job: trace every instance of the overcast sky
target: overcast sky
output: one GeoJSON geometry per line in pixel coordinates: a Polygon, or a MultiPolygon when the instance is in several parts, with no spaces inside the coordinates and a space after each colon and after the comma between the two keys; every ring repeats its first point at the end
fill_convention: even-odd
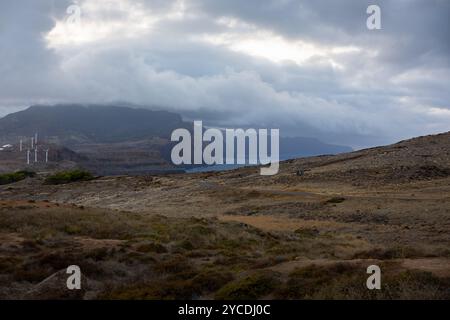
{"type": "Polygon", "coordinates": [[[282,135],[313,136],[326,141],[358,147],[389,143],[405,138],[450,130],[450,0],[343,0],[339,1],[261,0],[22,0],[1,0],[0,8],[0,117],[33,104],[126,102],[180,112],[185,117],[224,127],[228,126],[279,127],[282,135]],[[368,30],[366,26],[368,4],[378,4],[381,8],[382,30],[368,30]],[[73,15],[67,13],[68,7],[75,4],[81,9],[80,23],[73,23],[73,15]]]}

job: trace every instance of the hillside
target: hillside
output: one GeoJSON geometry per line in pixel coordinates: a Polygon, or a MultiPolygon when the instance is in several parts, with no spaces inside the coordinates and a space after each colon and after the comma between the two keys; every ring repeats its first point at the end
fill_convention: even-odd
{"type": "Polygon", "coordinates": [[[325,156],[291,160],[281,163],[280,174],[273,176],[260,176],[258,168],[242,168],[232,171],[191,174],[106,177],[64,185],[46,185],[41,175],[0,187],[0,237],[2,241],[0,297],[44,299],[57,298],[112,299],[271,299],[450,299],[450,214],[449,133],[417,138],[392,145],[333,156],[325,156]],[[59,290],[64,265],[80,264],[87,286],[75,295],[59,290]],[[382,269],[382,290],[368,291],[364,285],[367,277],[366,268],[374,263],[382,269]]]}
{"type": "Polygon", "coordinates": [[[34,150],[30,150],[30,165],[27,164],[27,149],[30,147],[26,145],[21,153],[17,146],[5,151],[0,151],[0,173],[6,173],[21,170],[29,170],[37,172],[48,172],[74,168],[86,163],[88,163],[88,158],[77,153],[65,147],[47,143],[43,143],[39,145],[37,155],[38,162],[35,162],[35,154],[34,150]],[[46,150],[48,150],[48,162],[46,162],[46,150]]]}
{"type": "MultiPolygon", "coordinates": [[[[289,161],[284,166],[284,171],[309,170],[301,179],[315,181],[320,179],[327,180],[351,182],[356,184],[399,183],[420,180],[428,180],[436,178],[450,177],[450,132],[441,134],[426,136],[403,141],[392,145],[362,150],[350,153],[341,154],[334,156],[328,156],[314,157],[289,161]]],[[[283,179],[283,174],[274,179],[283,179]]]]}
{"type": "Polygon", "coordinates": [[[146,138],[157,137],[168,138],[174,129],[186,126],[179,115],[163,111],[155,111],[116,106],[96,105],[56,105],[54,106],[32,106],[25,110],[8,115],[0,120],[0,137],[9,137],[32,136],[38,131],[42,138],[61,145],[70,146],[85,143],[104,143],[121,142],[146,138]]]}

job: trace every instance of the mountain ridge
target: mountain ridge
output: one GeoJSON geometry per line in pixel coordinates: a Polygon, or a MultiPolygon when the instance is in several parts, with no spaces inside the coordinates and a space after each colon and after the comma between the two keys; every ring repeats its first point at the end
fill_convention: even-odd
{"type": "MultiPolygon", "coordinates": [[[[184,169],[180,167],[175,167],[171,162],[171,149],[175,143],[169,140],[174,129],[183,128],[193,131],[193,123],[189,121],[184,121],[180,115],[172,112],[151,110],[140,107],[133,107],[120,105],[70,104],[48,105],[34,105],[25,110],[10,114],[0,119],[0,143],[18,145],[20,140],[29,147],[31,138],[38,132],[40,142],[68,148],[87,159],[79,164],[100,174],[135,174],[149,172],[154,172],[161,168],[165,170],[184,169]]],[[[325,154],[337,154],[352,151],[350,147],[328,144],[314,138],[302,137],[280,137],[280,160],[325,154]]],[[[16,160],[23,165],[24,155],[19,155],[16,160]]],[[[8,159],[13,163],[13,159],[8,159]]]]}
{"type": "Polygon", "coordinates": [[[150,136],[169,137],[173,129],[186,126],[180,115],[165,111],[157,111],[140,108],[134,108],[112,105],[96,105],[63,104],[54,106],[34,105],[25,110],[10,114],[0,119],[0,136],[32,136],[38,131],[40,135],[50,137],[61,144],[70,145],[87,142],[122,142],[128,140],[136,140],[150,136]]]}

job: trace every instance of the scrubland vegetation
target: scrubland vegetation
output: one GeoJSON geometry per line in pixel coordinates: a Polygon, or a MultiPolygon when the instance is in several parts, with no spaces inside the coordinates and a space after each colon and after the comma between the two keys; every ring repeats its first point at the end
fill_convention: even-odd
{"type": "Polygon", "coordinates": [[[31,177],[35,176],[35,173],[30,171],[16,171],[18,172],[10,173],[0,174],[0,185],[10,184],[13,183],[26,179],[27,177],[31,177]]]}
{"type": "Polygon", "coordinates": [[[1,253],[0,272],[0,298],[23,297],[25,293],[48,277],[72,264],[80,265],[86,280],[85,294],[92,298],[113,299],[261,299],[265,298],[288,299],[317,299],[321,298],[366,299],[450,298],[448,290],[450,279],[437,277],[428,272],[407,270],[400,265],[395,256],[378,254],[385,273],[383,291],[369,292],[365,286],[367,262],[352,260],[354,256],[368,254],[360,250],[357,239],[346,236],[304,231],[282,232],[267,232],[242,223],[232,222],[222,222],[213,218],[172,218],[56,204],[48,202],[25,202],[21,204],[4,202],[0,206],[0,232],[4,248],[1,253]],[[300,263],[299,258],[310,259],[310,263],[300,263]]]}
{"type": "Polygon", "coordinates": [[[86,181],[91,180],[95,177],[89,172],[84,170],[78,169],[75,170],[67,171],[60,172],[50,175],[45,179],[45,183],[48,184],[55,185],[62,184],[66,184],[79,181],[86,181]]]}

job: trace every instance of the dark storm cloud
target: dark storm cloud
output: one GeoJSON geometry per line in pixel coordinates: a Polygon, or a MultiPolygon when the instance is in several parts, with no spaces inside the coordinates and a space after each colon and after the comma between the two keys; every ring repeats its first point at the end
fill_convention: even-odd
{"type": "Polygon", "coordinates": [[[332,44],[352,43],[357,44],[367,44],[374,43],[378,45],[389,39],[386,45],[396,45],[395,50],[386,51],[386,57],[396,58],[395,62],[404,61],[409,58],[419,58],[425,53],[446,54],[445,62],[449,64],[450,43],[449,39],[450,21],[450,2],[445,0],[432,0],[428,1],[418,0],[401,1],[383,0],[379,1],[365,0],[343,0],[339,1],[319,0],[314,1],[282,0],[267,1],[251,0],[244,1],[236,0],[221,0],[217,1],[193,0],[197,5],[207,12],[217,17],[228,15],[241,18],[245,21],[254,23],[262,27],[270,29],[293,39],[307,39],[317,42],[332,44]],[[367,29],[365,23],[367,18],[366,9],[370,4],[376,4],[380,6],[382,11],[382,25],[383,31],[375,35],[367,29]]]}
{"type": "Polygon", "coordinates": [[[447,87],[450,81],[449,40],[450,2],[445,0],[377,1],[355,0],[332,1],[256,0],[188,0],[182,1],[78,0],[82,13],[82,23],[79,29],[66,29],[67,7],[73,2],[45,0],[19,2],[8,0],[0,3],[0,72],[0,113],[5,114],[34,103],[78,102],[101,103],[120,101],[173,110],[193,119],[203,119],[211,125],[274,126],[280,127],[285,135],[316,136],[328,141],[359,146],[390,142],[411,136],[450,130],[450,94],[447,87]],[[369,4],[379,4],[382,10],[382,30],[370,31],[366,28],[366,9],[369,4]]]}

